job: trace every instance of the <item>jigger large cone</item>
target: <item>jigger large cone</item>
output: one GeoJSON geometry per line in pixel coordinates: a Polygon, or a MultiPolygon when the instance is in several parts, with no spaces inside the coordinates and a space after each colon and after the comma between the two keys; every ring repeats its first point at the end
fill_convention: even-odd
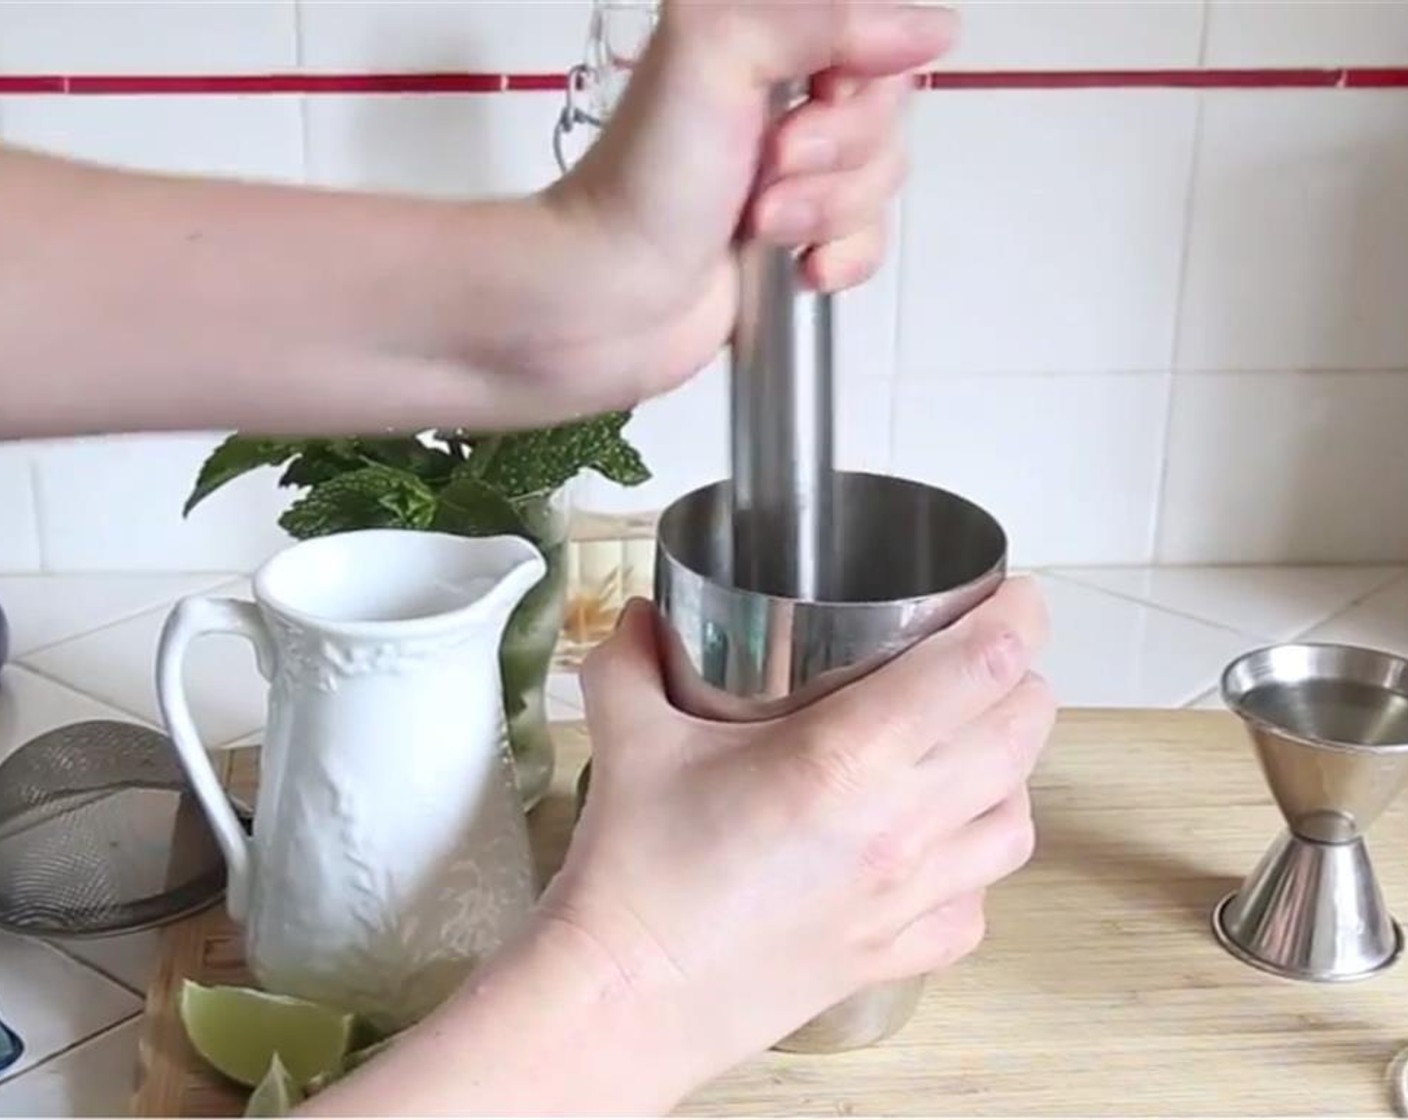
{"type": "Polygon", "coordinates": [[[1377,651],[1327,644],[1290,644],[1253,651],[1229,665],[1221,682],[1224,701],[1245,722],[1264,775],[1288,826],[1239,889],[1220,902],[1213,915],[1214,931],[1223,945],[1246,962],[1285,977],[1318,981],[1350,980],[1369,976],[1391,965],[1402,951],[1403,935],[1384,902],[1362,837],[1408,781],[1408,661],[1377,651]]]}

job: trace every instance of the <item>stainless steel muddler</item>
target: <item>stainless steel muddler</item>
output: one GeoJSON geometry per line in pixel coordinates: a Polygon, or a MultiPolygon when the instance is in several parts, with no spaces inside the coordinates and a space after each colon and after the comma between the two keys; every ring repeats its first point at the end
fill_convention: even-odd
{"type": "MultiPolygon", "coordinates": [[[[673,704],[700,717],[738,721],[767,719],[792,710],[865,673],[971,610],[997,588],[1006,574],[1006,536],[992,515],[959,496],[912,481],[880,475],[834,471],[832,453],[832,318],[829,298],[799,291],[791,253],[754,247],[745,254],[739,319],[733,349],[733,478],[689,493],[666,509],[658,528],[655,597],[664,619],[665,676],[673,704]]],[[[922,977],[869,988],[829,1010],[777,1045],[790,1051],[833,1052],[872,1045],[907,1023],[922,991],[922,977]]],[[[773,112],[784,112],[796,91],[779,89],[773,94],[773,112]]]]}
{"type": "MultiPolygon", "coordinates": [[[[798,289],[796,260],[790,250],[754,243],[743,247],[740,264],[739,310],[732,345],[731,395],[732,523],[733,578],[739,586],[766,593],[809,599],[827,598],[831,554],[834,549],[833,360],[831,296],[798,289]]],[[[769,114],[776,120],[803,96],[799,87],[781,83],[771,91],[769,114]]]]}

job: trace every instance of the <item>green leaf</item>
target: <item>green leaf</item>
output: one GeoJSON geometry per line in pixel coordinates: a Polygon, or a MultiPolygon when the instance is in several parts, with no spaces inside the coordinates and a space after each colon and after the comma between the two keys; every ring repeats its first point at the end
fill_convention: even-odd
{"type": "Polygon", "coordinates": [[[431,527],[439,531],[466,536],[516,535],[531,540],[531,535],[523,519],[508,499],[468,472],[468,464],[439,492],[437,506],[431,527]]]}
{"type": "Polygon", "coordinates": [[[345,473],[365,466],[366,462],[358,452],[357,441],[348,439],[307,441],[301,453],[291,461],[279,480],[279,486],[305,488],[315,486],[345,473]]]}
{"type": "Polygon", "coordinates": [[[444,481],[461,462],[457,457],[442,449],[425,445],[415,438],[358,440],[358,451],[368,460],[378,462],[410,472],[428,482],[444,481]]]}
{"type": "Polygon", "coordinates": [[[620,433],[631,414],[620,411],[552,428],[504,434],[496,442],[478,445],[469,462],[478,477],[510,499],[556,490],[583,471],[590,468],[626,485],[636,485],[650,478],[639,455],[620,433]]]}
{"type": "Polygon", "coordinates": [[[369,465],[318,484],[291,506],[279,519],[279,524],[294,537],[300,539],[359,529],[380,528],[424,529],[429,527],[436,513],[436,497],[427,485],[413,474],[381,465],[369,465]]]}
{"type": "Polygon", "coordinates": [[[206,459],[183,509],[183,516],[187,516],[202,501],[220,487],[240,476],[261,467],[278,466],[302,451],[305,445],[304,441],[260,439],[241,436],[236,434],[225,439],[206,459]]]}
{"type": "Polygon", "coordinates": [[[637,448],[618,433],[615,438],[607,441],[600,452],[589,466],[609,480],[623,486],[637,486],[649,481],[652,476],[637,448]]]}

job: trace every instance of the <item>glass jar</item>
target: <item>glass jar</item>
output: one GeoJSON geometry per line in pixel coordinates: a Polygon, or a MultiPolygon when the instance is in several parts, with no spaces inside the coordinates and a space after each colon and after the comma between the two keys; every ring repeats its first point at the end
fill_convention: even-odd
{"type": "Polygon", "coordinates": [[[654,30],[658,17],[659,6],[656,0],[593,0],[585,59],[569,71],[566,101],[554,133],[554,152],[560,169],[565,173],[571,162],[567,149],[567,139],[579,126],[586,126],[594,131],[600,129],[615,109],[654,30]]]}
{"type": "MultiPolygon", "coordinates": [[[[553,151],[561,172],[569,171],[568,139],[583,125],[594,133],[602,128],[621,99],[635,67],[653,34],[659,14],[658,0],[593,0],[585,61],[568,72],[566,99],[554,130],[553,151]]],[[[567,611],[569,641],[578,657],[610,632],[615,612],[629,595],[646,594],[640,576],[648,583],[653,564],[653,532],[627,533],[634,539],[605,542],[583,541],[578,564],[582,576],[587,576],[585,560],[590,556],[605,572],[605,578],[580,580],[579,594],[567,611]]],[[[590,782],[591,765],[588,761],[576,785],[576,807],[579,814],[590,782]]]]}
{"type": "Polygon", "coordinates": [[[529,496],[514,503],[533,544],[539,549],[546,563],[546,576],[523,598],[510,617],[500,646],[500,668],[508,740],[520,794],[525,810],[533,809],[547,793],[554,773],[555,753],[547,708],[547,686],[563,626],[566,609],[571,502],[569,486],[549,493],[529,496]]]}

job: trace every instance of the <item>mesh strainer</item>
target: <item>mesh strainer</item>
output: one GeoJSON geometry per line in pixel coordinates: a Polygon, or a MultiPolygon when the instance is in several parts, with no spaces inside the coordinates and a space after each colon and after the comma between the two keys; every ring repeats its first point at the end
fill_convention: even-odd
{"type": "MultiPolygon", "coordinates": [[[[224,894],[225,863],[168,738],[154,730],[120,721],[94,720],[61,727],[27,742],[0,764],[0,929],[48,937],[78,937],[131,931],[173,920],[211,905],[224,894]]],[[[248,830],[249,814],[238,804],[235,810],[248,830]]]]}

